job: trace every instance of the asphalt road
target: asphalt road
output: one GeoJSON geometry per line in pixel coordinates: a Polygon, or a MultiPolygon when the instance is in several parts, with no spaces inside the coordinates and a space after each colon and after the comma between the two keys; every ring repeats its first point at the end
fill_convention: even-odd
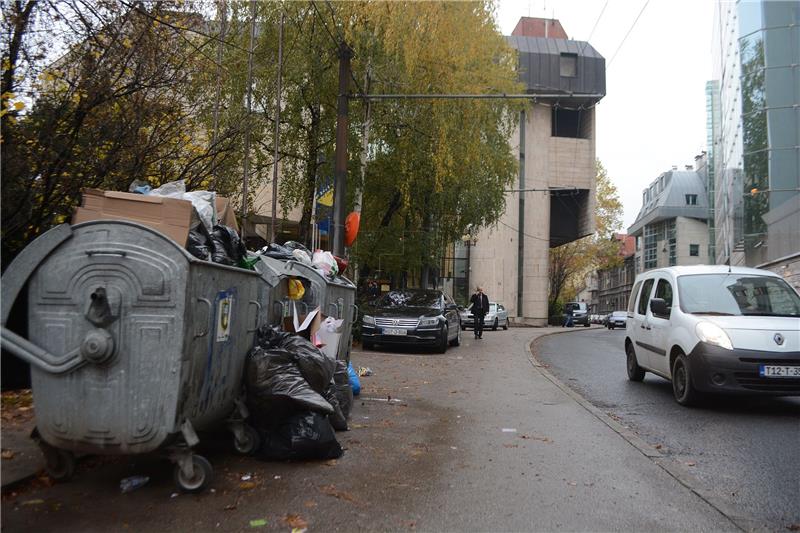
{"type": "Polygon", "coordinates": [[[628,381],[625,367],[624,330],[594,329],[546,337],[536,344],[535,350],[538,360],[549,366],[549,371],[611,417],[630,427],[649,444],[660,447],[660,451],[689,467],[701,484],[745,513],[761,520],[767,520],[781,528],[800,523],[800,398],[712,397],[700,407],[687,409],[674,402],[670,382],[649,373],[641,384],[628,381]]]}
{"type": "Polygon", "coordinates": [[[353,409],[349,431],[336,434],[346,453],[334,461],[268,462],[232,455],[228,438],[202,439],[200,450],[215,467],[215,478],[209,490],[199,495],[176,494],[170,464],[156,456],[116,458],[90,456],[81,461],[73,481],[52,486],[39,479],[3,494],[2,531],[288,531],[295,527],[325,531],[739,531],[732,520],[680,482],[560,388],[532,363],[528,346],[543,330],[511,327],[508,331],[486,331],[481,341],[464,334],[462,345],[443,354],[407,350],[353,351],[353,364],[372,368],[374,375],[362,379],[362,392],[353,409]],[[131,493],[121,494],[118,487],[121,478],[139,474],[150,476],[148,484],[131,493]]]}

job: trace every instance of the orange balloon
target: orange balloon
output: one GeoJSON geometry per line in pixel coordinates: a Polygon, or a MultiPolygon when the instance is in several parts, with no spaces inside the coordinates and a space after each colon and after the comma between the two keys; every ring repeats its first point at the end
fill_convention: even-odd
{"type": "Polygon", "coordinates": [[[345,246],[350,247],[356,239],[359,230],[360,220],[360,213],[356,212],[352,212],[346,217],[345,224],[345,229],[344,242],[345,246]]]}

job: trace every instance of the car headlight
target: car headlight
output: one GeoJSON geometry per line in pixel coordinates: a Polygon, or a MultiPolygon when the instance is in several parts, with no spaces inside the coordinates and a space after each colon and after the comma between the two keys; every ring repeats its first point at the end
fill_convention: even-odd
{"type": "Polygon", "coordinates": [[[704,321],[697,324],[695,330],[698,337],[701,341],[724,348],[729,350],[733,349],[732,344],[730,339],[723,329],[710,322],[704,321]]]}
{"type": "Polygon", "coordinates": [[[438,325],[439,321],[439,317],[432,317],[430,318],[424,318],[420,319],[419,324],[419,326],[423,327],[428,326],[434,326],[438,325]]]}
{"type": "Polygon", "coordinates": [[[375,323],[375,321],[373,317],[369,315],[364,315],[362,319],[363,323],[366,324],[374,325],[375,323]]]}

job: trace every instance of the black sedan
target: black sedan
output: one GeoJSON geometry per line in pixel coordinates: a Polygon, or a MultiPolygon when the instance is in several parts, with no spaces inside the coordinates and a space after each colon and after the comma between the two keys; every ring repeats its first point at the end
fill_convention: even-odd
{"type": "Polygon", "coordinates": [[[456,346],[460,344],[461,330],[458,309],[451,297],[439,290],[405,289],[391,291],[378,300],[370,311],[362,317],[362,344],[365,349],[371,349],[375,344],[396,345],[418,345],[435,347],[440,353],[444,353],[449,345],[456,346]]]}

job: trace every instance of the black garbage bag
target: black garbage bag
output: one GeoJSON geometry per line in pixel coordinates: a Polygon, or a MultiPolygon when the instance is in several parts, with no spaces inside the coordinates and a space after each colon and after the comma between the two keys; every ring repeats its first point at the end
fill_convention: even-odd
{"type": "Polygon", "coordinates": [[[205,226],[201,223],[189,232],[186,247],[187,251],[194,256],[203,260],[210,260],[211,250],[210,252],[211,242],[211,238],[205,226]]]}
{"type": "Polygon", "coordinates": [[[343,412],[339,403],[336,393],[336,386],[332,379],[328,386],[324,391],[323,396],[333,408],[334,413],[329,416],[329,421],[334,430],[339,431],[346,431],[349,429],[347,423],[347,418],[343,412]]]}
{"type": "Polygon", "coordinates": [[[233,266],[238,265],[243,258],[246,257],[247,251],[244,245],[236,231],[225,225],[218,224],[213,227],[211,234],[211,241],[212,245],[211,252],[211,257],[213,262],[225,265],[233,266]]]}
{"type": "Polygon", "coordinates": [[[326,355],[308,340],[295,334],[279,331],[267,326],[260,328],[257,337],[257,344],[265,348],[275,348],[285,350],[291,354],[302,375],[314,391],[321,394],[326,389],[332,378],[336,367],[336,361],[326,355]]]}
{"type": "Polygon", "coordinates": [[[298,412],[262,432],[262,446],[258,456],[263,459],[272,460],[335,459],[342,456],[343,451],[335,436],[334,431],[327,417],[316,412],[298,412]]]}
{"type": "Polygon", "coordinates": [[[286,241],[283,246],[288,249],[289,249],[290,253],[295,250],[300,250],[308,254],[309,258],[313,256],[312,252],[304,245],[296,241],[286,241]]]}
{"type": "Polygon", "coordinates": [[[245,381],[247,402],[256,425],[263,426],[284,418],[300,410],[310,410],[326,414],[333,414],[333,407],[321,395],[313,390],[302,375],[292,354],[286,350],[278,348],[265,349],[261,347],[255,347],[247,357],[245,381]]]}
{"type": "Polygon", "coordinates": [[[286,247],[282,245],[275,243],[270,243],[259,251],[260,254],[269,257],[285,260],[290,260],[294,259],[292,253],[292,249],[286,247]]]}
{"type": "Polygon", "coordinates": [[[354,395],[350,382],[347,362],[343,360],[337,360],[333,379],[335,386],[335,394],[342,412],[345,418],[349,418],[352,408],[354,395]]]}

